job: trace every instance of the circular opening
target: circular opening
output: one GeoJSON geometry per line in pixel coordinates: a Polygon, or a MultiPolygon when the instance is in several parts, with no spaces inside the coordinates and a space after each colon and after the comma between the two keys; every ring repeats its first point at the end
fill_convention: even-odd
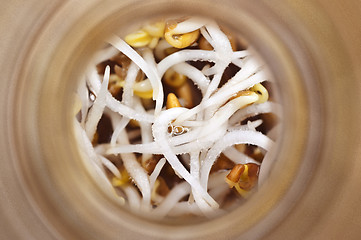
{"type": "MultiPolygon", "coordinates": [[[[105,178],[98,178],[94,180],[94,176],[99,176],[95,167],[85,168],[81,160],[87,161],[88,157],[79,150],[74,131],[74,111],[70,110],[74,108],[76,83],[83,78],[89,64],[89,56],[95,55],[103,44],[105,37],[122,30],[129,33],[142,23],[157,16],[168,16],[180,12],[187,16],[195,15],[209,18],[209,13],[196,11],[182,2],[173,6],[160,2],[156,10],[152,6],[156,3],[128,4],[128,2],[111,7],[105,3],[97,6],[86,14],[69,30],[60,35],[61,41],[49,55],[44,54],[49,63],[48,71],[43,76],[44,82],[38,83],[39,105],[34,107],[39,116],[34,117],[37,128],[31,131],[33,136],[38,136],[42,146],[41,152],[37,153],[38,159],[27,173],[33,187],[38,184],[34,197],[42,209],[50,209],[46,218],[55,226],[70,235],[101,236],[113,237],[123,232],[138,236],[147,235],[156,238],[160,236],[172,237],[174,232],[182,230],[182,234],[176,237],[208,237],[218,231],[227,232],[231,238],[256,227],[259,235],[277,223],[268,224],[268,228],[261,229],[257,226],[281,204],[284,208],[279,216],[284,214],[301,191],[306,178],[303,173],[309,170],[308,161],[302,161],[314,153],[314,147],[310,147],[317,139],[322,129],[308,124],[313,121],[309,104],[313,97],[306,93],[308,88],[316,89],[316,76],[310,67],[310,63],[305,64],[297,61],[296,54],[302,59],[307,59],[303,46],[287,28],[282,28],[283,36],[279,35],[276,24],[284,26],[282,22],[260,3],[256,6],[264,10],[262,17],[254,5],[243,3],[236,7],[237,11],[233,10],[227,4],[223,6],[213,5],[208,9],[215,15],[211,18],[237,35],[245,36],[254,47],[255,51],[268,66],[274,81],[274,90],[277,100],[282,106],[282,115],[281,119],[283,126],[276,150],[270,155],[270,159],[277,159],[268,177],[258,191],[254,193],[250,200],[228,213],[208,221],[189,220],[159,221],[153,222],[133,214],[125,208],[119,208],[119,203],[113,195],[112,188],[103,188],[104,184],[108,184],[105,178]],[[102,223],[97,225],[93,219],[105,219],[102,223]],[[267,17],[273,18],[273,25],[268,24],[267,17]],[[32,178],[39,170],[40,165],[42,174],[32,178]],[[297,194],[289,194],[291,186],[297,194]],[[129,19],[134,19],[134,24],[129,24],[129,19]],[[230,223],[228,219],[237,219],[230,223]],[[304,81],[306,74],[309,80],[304,81]],[[289,155],[294,156],[291,162],[289,155]],[[138,229],[139,223],[143,229],[138,229]]],[[[203,8],[205,3],[192,3],[203,8]]]]}

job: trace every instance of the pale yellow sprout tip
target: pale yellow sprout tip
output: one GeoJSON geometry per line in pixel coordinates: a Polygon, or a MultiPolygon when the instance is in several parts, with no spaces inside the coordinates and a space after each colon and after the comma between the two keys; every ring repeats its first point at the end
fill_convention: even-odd
{"type": "Polygon", "coordinates": [[[268,101],[269,95],[268,91],[267,90],[262,84],[258,83],[259,84],[255,84],[252,88],[251,86],[250,90],[256,93],[259,97],[259,99],[255,102],[258,103],[263,103],[267,101],[268,101]]]}
{"type": "Polygon", "coordinates": [[[143,30],[140,30],[133,33],[129,34],[125,37],[125,40],[130,46],[135,47],[144,47],[148,45],[151,42],[152,38],[147,32],[143,30]]]}

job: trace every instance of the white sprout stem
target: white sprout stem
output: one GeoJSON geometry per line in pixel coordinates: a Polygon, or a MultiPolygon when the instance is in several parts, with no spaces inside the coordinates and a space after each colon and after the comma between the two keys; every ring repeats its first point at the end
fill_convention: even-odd
{"type": "Polygon", "coordinates": [[[212,47],[216,46],[214,45],[216,44],[207,31],[205,27],[201,27],[203,28],[200,28],[200,31],[203,36],[212,47]]]}
{"type": "Polygon", "coordinates": [[[134,110],[134,109],[123,104],[116,99],[108,92],[106,95],[106,106],[112,111],[118,113],[122,116],[126,117],[130,119],[134,119],[138,121],[141,121],[150,123],[154,122],[154,116],[150,114],[146,113],[141,113],[134,110]]]}
{"type": "Polygon", "coordinates": [[[122,119],[117,125],[114,130],[110,141],[110,145],[113,145],[113,147],[116,143],[118,138],[122,131],[124,131],[125,128],[129,122],[129,118],[123,117],[122,119]]]}
{"type": "MultiPolygon", "coordinates": [[[[251,76],[251,75],[263,70],[263,66],[259,64],[253,56],[248,56],[243,59],[243,62],[244,64],[240,71],[238,71],[236,75],[232,78],[230,82],[235,81],[237,81],[236,82],[240,80],[241,81],[244,79],[246,79],[251,76]]],[[[246,53],[248,53],[247,51],[246,53]]]]}
{"type": "MultiPolygon", "coordinates": [[[[127,106],[131,106],[133,102],[133,88],[138,72],[139,68],[137,66],[134,62],[132,62],[129,67],[127,73],[127,74],[123,88],[122,103],[127,106]]],[[[130,119],[126,117],[123,117],[119,124],[118,124],[113,132],[110,143],[112,145],[114,145],[120,133],[124,130],[128,123],[129,123],[130,119]]]]}
{"type": "MultiPolygon", "coordinates": [[[[190,154],[190,173],[195,179],[199,181],[200,175],[200,165],[199,156],[200,152],[198,151],[192,151],[190,154]]],[[[192,194],[196,203],[201,211],[206,215],[213,210],[199,194],[196,190],[197,189],[192,188],[192,194]]]]}
{"type": "Polygon", "coordinates": [[[97,69],[89,69],[86,74],[87,80],[88,85],[89,83],[89,89],[91,90],[97,95],[101,87],[101,80],[99,75],[96,70],[97,69]]]}
{"type": "Polygon", "coordinates": [[[98,123],[103,113],[106,103],[105,99],[109,81],[110,72],[110,68],[108,65],[105,70],[103,81],[101,85],[101,87],[97,97],[92,107],[89,112],[87,121],[85,123],[85,129],[87,133],[87,135],[89,139],[93,139],[94,134],[95,134],[98,123]]]}
{"type": "Polygon", "coordinates": [[[141,211],[141,200],[140,196],[138,192],[133,186],[129,185],[122,188],[128,200],[128,203],[131,210],[135,212],[139,212],[140,209],[141,211]]]}
{"type": "Polygon", "coordinates": [[[223,73],[224,69],[225,71],[226,66],[222,66],[213,77],[202,100],[202,104],[206,101],[208,100],[211,95],[218,87],[220,83],[223,73]]]}
{"type": "Polygon", "coordinates": [[[255,74],[238,83],[231,87],[222,89],[222,88],[218,91],[204,103],[204,107],[206,108],[216,104],[219,104],[220,102],[224,102],[228,100],[230,96],[234,95],[240,91],[247,89],[258,83],[262,82],[265,80],[265,76],[259,72],[255,74]]]}
{"type": "Polygon", "coordinates": [[[138,69],[137,65],[132,62],[129,67],[127,73],[127,77],[126,75],[125,82],[123,88],[122,103],[128,106],[131,106],[132,104],[133,90],[133,86],[135,83],[139,68],[138,69]]]}
{"type": "Polygon", "coordinates": [[[207,68],[202,69],[202,73],[206,76],[210,76],[216,74],[220,72],[219,67],[219,65],[214,65],[214,66],[207,68]]]}
{"type": "Polygon", "coordinates": [[[200,171],[199,152],[191,152],[190,155],[190,173],[195,179],[199,179],[200,175],[200,171]]]}
{"type": "Polygon", "coordinates": [[[181,115],[175,120],[174,124],[180,124],[184,121],[190,118],[207,108],[215,105],[219,105],[226,102],[231,96],[237,93],[265,80],[266,77],[261,70],[255,74],[251,76],[245,77],[245,73],[241,70],[237,72],[235,76],[230,80],[208,99],[205,100],[200,104],[191,109],[186,113],[181,115]]]}
{"type": "Polygon", "coordinates": [[[151,188],[153,188],[154,184],[160,173],[162,169],[166,162],[166,160],[167,159],[163,158],[159,160],[154,169],[152,173],[149,178],[151,188]]]}
{"type": "Polygon", "coordinates": [[[151,194],[151,190],[149,180],[149,176],[137,161],[135,155],[129,153],[120,154],[123,161],[125,167],[129,174],[132,178],[141,192],[142,194],[143,199],[142,199],[144,210],[149,210],[150,206],[151,194]]]}
{"type": "MultiPolygon", "coordinates": [[[[191,150],[200,149],[204,148],[204,149],[208,148],[211,143],[217,139],[223,136],[226,130],[226,124],[214,131],[209,134],[207,134],[206,138],[198,138],[200,132],[203,131],[203,128],[198,128],[182,135],[176,136],[169,139],[169,143],[171,148],[176,155],[180,154],[187,153],[191,150]]],[[[112,146],[107,145],[103,147],[101,151],[105,152],[107,154],[132,153],[131,152],[146,154],[162,154],[162,150],[160,146],[155,142],[149,142],[151,143],[137,144],[128,144],[126,145],[120,144],[112,146]]]]}
{"type": "Polygon", "coordinates": [[[206,24],[209,20],[199,17],[192,17],[182,22],[178,23],[174,29],[172,29],[172,32],[175,34],[182,34],[192,32],[200,28],[206,24]]]}
{"type": "MultiPolygon", "coordinates": [[[[190,155],[189,164],[190,169],[190,173],[195,179],[199,181],[200,175],[200,167],[199,156],[200,152],[195,151],[191,151],[189,155],[190,155]]],[[[196,204],[200,204],[200,201],[201,199],[195,190],[192,187],[192,194],[195,199],[197,195],[198,203],[196,204]]],[[[207,205],[206,203],[205,205],[207,205]]]]}
{"type": "Polygon", "coordinates": [[[190,193],[191,188],[189,184],[187,182],[183,182],[173,187],[161,203],[153,212],[154,216],[160,218],[162,218],[167,215],[178,202],[185,196],[190,193]]]}
{"type": "Polygon", "coordinates": [[[160,148],[156,142],[150,142],[152,143],[136,144],[120,144],[112,146],[108,146],[108,148],[105,147],[104,150],[106,150],[105,154],[110,154],[129,153],[133,152],[136,153],[148,154],[152,153],[157,154],[161,154],[161,152],[160,148]]]}
{"type": "Polygon", "coordinates": [[[205,150],[212,147],[214,143],[216,141],[224,136],[226,132],[226,124],[222,125],[218,129],[213,132],[209,133],[205,136],[192,142],[186,143],[179,146],[173,147],[172,150],[177,154],[183,154],[192,151],[200,151],[205,150]]]}
{"type": "MultiPolygon", "coordinates": [[[[245,66],[238,71],[232,78],[227,81],[227,83],[222,86],[217,93],[217,94],[221,94],[222,92],[230,89],[244,81],[249,80],[249,78],[253,77],[256,75],[262,76],[263,80],[267,80],[267,77],[263,71],[261,66],[257,65],[254,60],[250,57],[246,57],[248,58],[245,58],[245,66]]],[[[239,90],[243,90],[245,89],[241,89],[239,90]]]]}
{"type": "Polygon", "coordinates": [[[153,89],[153,98],[156,102],[155,115],[157,115],[160,113],[163,103],[163,89],[160,77],[156,71],[155,70],[155,69],[148,65],[146,61],[133,49],[124,41],[120,38],[118,36],[112,35],[114,36],[109,39],[109,43],[112,45],[124,54],[134,62],[143,71],[150,81],[153,89]]]}
{"type": "Polygon", "coordinates": [[[81,126],[79,122],[75,119],[74,120],[75,133],[77,140],[83,144],[80,144],[80,148],[87,158],[87,163],[90,163],[91,168],[89,168],[90,172],[92,173],[94,177],[102,183],[104,183],[105,188],[104,188],[108,193],[113,194],[114,194],[114,189],[112,185],[109,181],[103,168],[102,163],[98,156],[95,152],[91,142],[90,142],[85,131],[81,126]]]}
{"type": "Polygon", "coordinates": [[[158,43],[159,44],[155,47],[154,52],[155,57],[159,58],[157,59],[162,59],[166,57],[165,50],[172,47],[173,46],[169,44],[165,39],[161,39],[158,43]]]}
{"type": "Polygon", "coordinates": [[[232,125],[244,120],[249,117],[255,116],[259,114],[266,113],[276,113],[278,116],[277,112],[281,112],[277,109],[280,109],[280,105],[268,101],[260,104],[255,104],[239,110],[229,119],[229,124],[232,125]]]}
{"type": "MultiPolygon", "coordinates": [[[[91,162],[95,165],[100,169],[103,169],[101,163],[100,158],[99,160],[98,156],[94,150],[94,149],[91,142],[88,137],[86,132],[85,131],[80,125],[78,121],[75,121],[75,127],[76,131],[79,135],[77,137],[82,140],[83,144],[80,146],[82,146],[84,151],[88,156],[91,162]]],[[[103,175],[105,175],[105,174],[102,170],[103,175]]]]}
{"type": "Polygon", "coordinates": [[[263,122],[262,118],[254,121],[247,121],[247,124],[243,125],[231,125],[229,124],[230,127],[227,128],[228,131],[241,130],[252,130],[256,131],[256,128],[260,126],[263,122]]]}
{"type": "Polygon", "coordinates": [[[232,100],[222,107],[214,114],[212,118],[207,121],[204,125],[203,129],[205,129],[200,133],[199,137],[202,137],[208,134],[209,134],[210,131],[214,131],[214,129],[217,129],[226,122],[228,121],[229,117],[231,117],[234,113],[234,112],[243,107],[258,100],[258,97],[255,93],[254,95],[250,95],[237,97],[237,98],[232,100]]]}
{"type": "MultiPolygon", "coordinates": [[[[99,151],[106,154],[132,153],[132,152],[136,153],[149,154],[163,154],[163,149],[159,145],[159,144],[155,142],[139,144],[130,144],[110,146],[109,145],[105,146],[101,149],[99,147],[99,151]]],[[[178,155],[187,153],[190,151],[195,151],[198,149],[205,149],[211,147],[212,141],[218,138],[223,136],[226,129],[222,127],[215,132],[210,135],[208,135],[206,139],[193,140],[192,142],[188,142],[183,144],[179,146],[170,146],[170,147],[174,154],[178,155]]]]}
{"type": "Polygon", "coordinates": [[[195,116],[195,115],[199,113],[205,109],[203,105],[201,104],[198,105],[190,109],[186,112],[178,117],[174,122],[175,125],[180,125],[185,121],[195,116]]]}
{"type": "Polygon", "coordinates": [[[238,151],[234,146],[232,146],[227,148],[222,152],[222,153],[228,158],[236,164],[244,164],[253,163],[259,165],[260,165],[260,163],[243,153],[238,151]]]}
{"type": "Polygon", "coordinates": [[[180,63],[173,66],[173,69],[180,74],[182,74],[186,76],[194,82],[196,86],[200,89],[203,95],[206,93],[208,85],[209,85],[210,81],[202,72],[195,67],[189,64],[185,63],[180,63]]]}
{"type": "MultiPolygon", "coordinates": [[[[232,63],[234,62],[239,63],[243,62],[243,58],[244,58],[250,55],[250,54],[249,50],[243,50],[239,51],[236,51],[232,53],[232,63]]],[[[237,65],[236,63],[235,65],[237,65]]]]}
{"type": "Polygon", "coordinates": [[[222,32],[217,24],[213,21],[205,25],[206,29],[213,41],[214,45],[213,47],[215,51],[219,53],[222,57],[221,59],[225,62],[227,62],[226,66],[227,65],[231,62],[231,57],[233,53],[233,51],[229,40],[227,36],[222,32]]]}
{"type": "MultiPolygon", "coordinates": [[[[137,160],[135,155],[132,153],[124,153],[120,155],[122,160],[125,168],[134,181],[141,192],[143,197],[142,200],[142,207],[148,212],[150,208],[151,192],[149,177],[145,170],[142,167],[137,160]]],[[[122,131],[117,139],[120,144],[129,144],[129,140],[126,131],[122,131]]],[[[120,117],[116,115],[111,116],[113,128],[119,123],[118,117],[120,117]]]]}
{"type": "MultiPolygon", "coordinates": [[[[115,48],[111,46],[105,48],[101,50],[100,50],[95,54],[94,55],[91,61],[93,64],[94,65],[100,63],[109,59],[118,53],[118,50],[115,48]]],[[[90,66],[92,66],[91,64],[90,66]]]]}
{"type": "Polygon", "coordinates": [[[120,179],[121,178],[121,174],[118,168],[108,159],[103,156],[99,155],[98,156],[101,160],[102,164],[115,176],[120,179]]]}
{"type": "Polygon", "coordinates": [[[171,67],[176,64],[188,61],[208,61],[213,62],[217,61],[217,57],[214,51],[200,50],[183,50],[174,53],[166,57],[158,63],[157,69],[158,69],[159,76],[163,76],[166,71],[171,67]]]}
{"type": "Polygon", "coordinates": [[[219,208],[218,204],[214,200],[208,193],[206,189],[202,188],[199,181],[198,181],[192,176],[190,174],[181,163],[175,154],[172,150],[167,139],[166,134],[169,122],[170,122],[182,113],[185,110],[182,108],[172,108],[162,112],[153,125],[153,135],[155,140],[161,148],[164,156],[175,171],[177,171],[179,175],[187,181],[207,202],[209,204],[214,208],[219,208]]]}
{"type": "Polygon", "coordinates": [[[259,132],[246,130],[248,131],[235,131],[228,133],[221,139],[214,144],[214,148],[210,149],[204,162],[201,168],[201,184],[206,189],[210,170],[213,164],[221,152],[222,152],[227,148],[233,145],[238,144],[250,144],[258,146],[268,151],[272,146],[274,144],[273,141],[263,134],[259,132]]]}
{"type": "Polygon", "coordinates": [[[244,63],[243,59],[235,58],[237,59],[232,59],[232,62],[233,64],[241,69],[244,67],[244,63]]]}
{"type": "MultiPolygon", "coordinates": [[[[141,135],[141,140],[143,144],[145,143],[149,143],[153,141],[152,131],[151,124],[146,122],[139,122],[141,135]]],[[[135,98],[134,101],[134,109],[139,112],[143,113],[147,113],[146,112],[139,98],[135,98]]],[[[144,167],[145,162],[152,157],[152,154],[150,153],[148,154],[142,154],[142,163],[144,167]]]]}

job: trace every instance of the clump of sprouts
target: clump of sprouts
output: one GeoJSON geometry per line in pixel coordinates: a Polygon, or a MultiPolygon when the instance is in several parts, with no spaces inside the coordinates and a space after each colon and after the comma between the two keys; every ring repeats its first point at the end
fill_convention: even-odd
{"type": "Polygon", "coordinates": [[[81,101],[76,116],[75,126],[88,155],[88,161],[97,169],[97,173],[107,180],[121,202],[128,205],[132,211],[146,213],[159,218],[167,216],[193,215],[212,216],[223,212],[227,206],[240,202],[257,188],[259,175],[262,174],[262,163],[275,141],[268,135],[277,122],[278,105],[269,99],[268,78],[264,68],[247,47],[231,34],[223,30],[212,20],[193,17],[153,22],[136,31],[125,36],[124,40],[114,34],[107,41],[109,45],[97,53],[79,86],[77,93],[81,101]]]}

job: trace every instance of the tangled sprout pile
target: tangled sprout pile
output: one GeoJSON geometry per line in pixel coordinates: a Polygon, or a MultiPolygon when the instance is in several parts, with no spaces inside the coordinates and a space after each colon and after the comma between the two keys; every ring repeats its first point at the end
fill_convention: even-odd
{"type": "Polygon", "coordinates": [[[107,187],[111,187],[118,198],[133,211],[147,213],[158,218],[169,216],[191,215],[210,216],[221,213],[230,206],[240,204],[258,185],[258,181],[264,171],[263,166],[270,148],[274,145],[276,128],[279,126],[278,105],[272,101],[271,83],[263,66],[256,59],[245,42],[219,26],[212,20],[193,17],[152,22],[145,25],[137,31],[126,35],[124,40],[114,35],[109,38],[108,45],[96,54],[77,90],[78,102],[76,110],[75,128],[80,138],[81,145],[88,155],[87,162],[94,166],[99,176],[107,180],[107,187]]]}

